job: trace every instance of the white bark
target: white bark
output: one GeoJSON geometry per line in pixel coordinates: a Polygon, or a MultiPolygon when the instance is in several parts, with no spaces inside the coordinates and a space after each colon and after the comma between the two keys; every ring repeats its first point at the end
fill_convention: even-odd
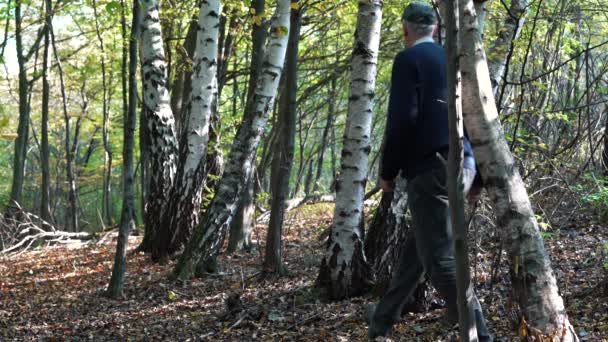
{"type": "Polygon", "coordinates": [[[213,107],[213,100],[217,92],[217,79],[216,74],[217,64],[220,9],[220,0],[206,0],[201,2],[197,28],[196,45],[193,58],[193,66],[192,87],[186,119],[187,124],[180,146],[180,167],[172,194],[166,219],[169,223],[159,228],[166,231],[158,234],[159,243],[166,243],[169,248],[161,248],[159,257],[163,258],[165,252],[171,253],[180,247],[190,235],[192,230],[198,223],[203,184],[206,172],[205,167],[206,163],[207,147],[209,139],[209,122],[213,107]]]}
{"type": "Polygon", "coordinates": [[[541,340],[550,336],[551,340],[572,341],[577,339],[566,313],[563,301],[558,292],[555,276],[552,270],[525,187],[505,139],[494,100],[491,81],[474,5],[472,0],[461,0],[459,4],[461,21],[462,58],[461,63],[463,86],[463,116],[474,150],[482,176],[494,205],[499,224],[503,227],[505,245],[511,260],[511,276],[516,298],[526,322],[526,333],[541,340]]]}
{"type": "MultiPolygon", "coordinates": [[[[509,51],[512,49],[513,43],[519,36],[525,21],[525,12],[529,5],[529,0],[512,0],[510,4],[508,13],[505,14],[505,18],[500,28],[497,36],[492,45],[488,50],[488,66],[490,74],[494,96],[496,96],[499,87],[503,78],[508,60],[509,51]]],[[[479,29],[480,33],[483,34],[483,25],[479,29]]],[[[477,21],[483,22],[481,19],[477,21]]]]}
{"type": "MultiPolygon", "coordinates": [[[[174,119],[170,104],[167,76],[167,65],[165,58],[157,0],[141,0],[141,57],[143,80],[143,104],[150,141],[149,147],[151,168],[151,185],[147,200],[145,220],[147,239],[153,238],[167,209],[168,198],[173,185],[176,171],[177,143],[174,125],[174,119]]],[[[145,238],[143,249],[147,248],[145,238]]]]}
{"type": "Polygon", "coordinates": [[[352,61],[351,84],[347,118],[344,136],[340,178],[337,183],[336,202],[333,225],[327,252],[322,262],[319,278],[320,285],[328,290],[328,295],[333,298],[341,298],[351,296],[366,290],[367,284],[371,277],[362,249],[362,236],[364,208],[363,203],[368,171],[368,160],[375,91],[375,84],[383,2],[378,0],[359,1],[359,8],[352,61]]]}
{"type": "Polygon", "coordinates": [[[272,19],[269,38],[263,65],[252,100],[253,115],[243,121],[238,131],[229,155],[225,172],[218,185],[218,189],[204,219],[196,229],[174,271],[175,276],[181,279],[187,279],[193,275],[196,265],[201,261],[205,262],[215,257],[219,252],[223,238],[238,206],[238,199],[245,185],[246,176],[254,161],[255,152],[266,125],[269,113],[272,109],[284,63],[290,24],[290,0],[279,0],[276,11],[272,19]]]}

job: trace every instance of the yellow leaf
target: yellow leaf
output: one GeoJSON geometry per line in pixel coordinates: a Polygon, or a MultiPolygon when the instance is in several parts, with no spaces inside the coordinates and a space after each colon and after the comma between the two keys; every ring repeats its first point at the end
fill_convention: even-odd
{"type": "Polygon", "coordinates": [[[254,24],[258,26],[261,26],[262,24],[262,18],[259,16],[255,16],[255,14],[252,18],[254,24]]]}
{"type": "Polygon", "coordinates": [[[527,335],[527,326],[526,322],[522,317],[519,329],[519,333],[520,337],[526,337],[527,335]]]}
{"type": "Polygon", "coordinates": [[[256,13],[256,9],[254,8],[250,8],[249,10],[250,14],[255,15],[256,13]]]}
{"type": "Polygon", "coordinates": [[[8,133],[4,134],[0,134],[0,138],[4,140],[15,140],[18,136],[18,134],[14,133],[8,133]]]}
{"type": "Polygon", "coordinates": [[[298,10],[300,6],[298,2],[292,2],[290,5],[290,7],[294,10],[298,10]]]}
{"type": "Polygon", "coordinates": [[[289,31],[289,29],[287,27],[283,26],[278,26],[280,27],[275,27],[275,32],[278,36],[283,37],[287,35],[289,31]]]}
{"type": "Polygon", "coordinates": [[[168,291],[168,298],[170,301],[174,301],[178,299],[178,294],[172,291],[168,291]]]}

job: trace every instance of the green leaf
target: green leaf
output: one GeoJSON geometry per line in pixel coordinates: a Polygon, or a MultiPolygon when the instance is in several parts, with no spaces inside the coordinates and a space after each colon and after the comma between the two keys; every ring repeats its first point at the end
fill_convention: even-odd
{"type": "Polygon", "coordinates": [[[168,299],[169,301],[173,301],[177,300],[179,296],[178,295],[178,294],[170,290],[169,292],[168,290],[168,299]]]}
{"type": "Polygon", "coordinates": [[[121,4],[117,1],[112,1],[106,4],[106,11],[110,14],[112,15],[119,12],[121,9],[121,4]]]}

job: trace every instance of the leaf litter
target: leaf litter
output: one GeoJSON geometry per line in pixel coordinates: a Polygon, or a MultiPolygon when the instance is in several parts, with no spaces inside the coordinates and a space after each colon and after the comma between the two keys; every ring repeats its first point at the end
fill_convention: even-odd
{"type": "MultiPolygon", "coordinates": [[[[377,300],[369,295],[331,303],[323,302],[314,286],[324,245],[319,238],[331,222],[331,210],[324,208],[312,214],[303,210],[290,213],[285,230],[284,246],[285,262],[290,274],[281,278],[270,276],[260,277],[265,226],[257,225],[253,237],[259,241],[253,252],[220,257],[220,268],[218,273],[184,283],[167,280],[175,261],[162,265],[152,263],[146,255],[130,253],[123,300],[106,299],[103,294],[109,280],[115,249],[115,237],[104,242],[78,247],[54,246],[26,252],[18,256],[0,258],[0,341],[23,340],[162,341],[364,341],[367,337],[367,325],[364,318],[365,306],[377,300]]],[[[608,277],[603,266],[607,253],[600,246],[608,240],[608,229],[591,224],[585,228],[577,227],[565,228],[545,240],[570,318],[582,341],[608,341],[608,277]]],[[[503,263],[496,273],[497,283],[491,286],[491,268],[495,259],[488,236],[483,249],[478,249],[474,271],[476,289],[492,331],[498,341],[510,341],[518,338],[518,320],[509,296],[508,267],[503,263]]],[[[389,341],[457,341],[457,328],[447,326],[443,321],[444,309],[420,313],[407,313],[395,327],[389,341]]],[[[131,251],[139,244],[141,238],[131,237],[129,243],[131,251]]]]}

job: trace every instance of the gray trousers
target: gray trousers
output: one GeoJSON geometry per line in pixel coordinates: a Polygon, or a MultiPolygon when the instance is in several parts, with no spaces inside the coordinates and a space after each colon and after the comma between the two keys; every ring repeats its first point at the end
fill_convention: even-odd
{"type": "MultiPolygon", "coordinates": [[[[452,231],[448,203],[448,198],[446,186],[446,170],[443,166],[415,177],[407,185],[408,201],[413,223],[413,234],[409,234],[401,253],[399,263],[387,290],[377,306],[369,328],[383,335],[392,325],[399,320],[404,305],[412,294],[424,273],[428,275],[433,285],[442,297],[446,300],[448,309],[448,319],[455,324],[458,320],[456,275],[452,231]]],[[[479,341],[491,341],[485,322],[479,302],[472,290],[467,292],[471,296],[467,299],[474,308],[479,341]]],[[[465,195],[470,188],[475,176],[475,170],[463,169],[465,195]]]]}

